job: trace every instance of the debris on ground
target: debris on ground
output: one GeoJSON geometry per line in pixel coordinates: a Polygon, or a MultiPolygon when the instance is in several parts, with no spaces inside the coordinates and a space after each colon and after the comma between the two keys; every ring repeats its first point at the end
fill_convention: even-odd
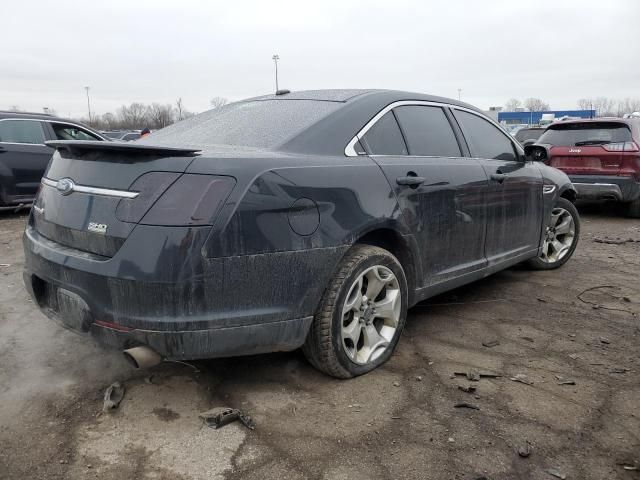
{"type": "Polygon", "coordinates": [[[537,298],[538,301],[542,303],[546,303],[548,302],[544,299],[542,298],[537,298]]]}
{"type": "Polygon", "coordinates": [[[12,264],[4,263],[0,263],[0,267],[10,267],[11,265],[12,264]]]}
{"type": "Polygon", "coordinates": [[[534,341],[534,339],[530,337],[526,336],[521,336],[520,338],[526,341],[533,343],[534,341]]]}
{"type": "Polygon", "coordinates": [[[528,440],[526,440],[519,446],[518,447],[517,452],[520,457],[525,458],[529,457],[531,453],[531,445],[528,440]]]}
{"type": "Polygon", "coordinates": [[[599,340],[602,344],[610,344],[610,342],[607,338],[603,337],[600,337],[599,340]]]}
{"type": "Polygon", "coordinates": [[[454,408],[467,408],[476,410],[480,410],[480,407],[477,406],[473,404],[465,402],[459,402],[454,405],[454,408]]]}
{"type": "Polygon", "coordinates": [[[630,370],[629,368],[621,367],[615,367],[609,370],[610,373],[623,374],[630,370]]]}
{"type": "Polygon", "coordinates": [[[619,462],[618,465],[622,466],[624,470],[631,471],[640,471],[640,463],[636,462],[629,462],[625,461],[623,462],[619,462]]]}
{"type": "Polygon", "coordinates": [[[124,396],[125,390],[124,386],[119,382],[115,382],[106,389],[104,396],[103,409],[104,412],[110,411],[117,408],[121,402],[124,396]]]}
{"type": "Polygon", "coordinates": [[[488,341],[482,342],[482,344],[484,347],[491,348],[500,345],[500,342],[497,340],[492,340],[488,341]]]}
{"type": "Polygon", "coordinates": [[[573,354],[568,354],[568,358],[569,357],[574,360],[578,359],[579,358],[580,358],[578,354],[572,353],[573,354]]]}
{"type": "Polygon", "coordinates": [[[217,429],[235,421],[240,421],[243,425],[252,430],[255,430],[255,423],[249,415],[244,414],[241,410],[227,407],[217,407],[199,414],[199,417],[203,419],[205,424],[210,428],[217,429]]]}
{"type": "Polygon", "coordinates": [[[609,244],[616,245],[620,245],[628,243],[640,242],[640,239],[636,239],[630,238],[624,239],[616,238],[618,239],[600,238],[595,238],[592,240],[596,243],[609,244]]]}
{"type": "Polygon", "coordinates": [[[419,375],[415,377],[416,381],[422,381],[423,377],[419,375]]]}
{"type": "Polygon", "coordinates": [[[472,393],[476,392],[476,387],[474,386],[469,385],[465,386],[459,385],[458,388],[460,390],[467,393],[472,393]]]}
{"type": "MultiPolygon", "coordinates": [[[[618,311],[628,313],[634,316],[637,314],[629,310],[621,308],[608,307],[595,302],[583,299],[581,296],[590,291],[601,289],[612,289],[619,290],[620,287],[612,285],[601,285],[588,288],[583,291],[577,295],[577,299],[583,303],[589,305],[594,309],[601,309],[613,311],[618,311]]],[[[609,294],[612,297],[619,300],[622,298],[615,295],[609,294]]]]}
{"type": "Polygon", "coordinates": [[[559,375],[554,375],[555,377],[558,381],[558,385],[575,385],[576,383],[575,381],[571,379],[567,379],[559,375]]]}
{"type": "Polygon", "coordinates": [[[399,387],[400,385],[400,383],[398,382],[393,382],[393,386],[395,387],[399,387]]]}
{"type": "Polygon", "coordinates": [[[550,468],[552,469],[548,469],[547,472],[548,473],[553,476],[562,480],[565,480],[567,476],[558,469],[550,468]]]}
{"type": "Polygon", "coordinates": [[[478,381],[482,378],[497,378],[501,377],[501,375],[488,372],[484,372],[482,373],[475,370],[471,370],[467,372],[454,372],[453,376],[465,376],[468,380],[473,381],[478,381]]]}
{"type": "Polygon", "coordinates": [[[519,373],[514,376],[509,378],[511,379],[510,380],[528,385],[533,385],[533,381],[530,381],[527,376],[527,375],[519,373]]]}

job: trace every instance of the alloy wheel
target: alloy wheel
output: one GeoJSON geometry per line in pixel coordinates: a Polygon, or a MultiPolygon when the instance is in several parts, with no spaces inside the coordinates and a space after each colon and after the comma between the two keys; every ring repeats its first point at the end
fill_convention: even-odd
{"type": "Polygon", "coordinates": [[[566,209],[557,207],[552,210],[551,218],[546,230],[542,253],[539,258],[546,263],[554,263],[559,261],[568,254],[573,244],[575,237],[575,222],[573,217],[566,209]]]}
{"type": "Polygon", "coordinates": [[[385,266],[377,265],[367,269],[357,277],[350,288],[342,309],[341,338],[344,350],[350,360],[357,364],[363,365],[374,361],[384,353],[391,343],[399,324],[402,304],[402,298],[398,280],[392,271],[385,266]]]}

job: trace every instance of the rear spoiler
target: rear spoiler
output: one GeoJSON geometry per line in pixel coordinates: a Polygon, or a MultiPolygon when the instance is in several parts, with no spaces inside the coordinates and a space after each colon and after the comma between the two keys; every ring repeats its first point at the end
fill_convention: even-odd
{"type": "Polygon", "coordinates": [[[174,156],[197,156],[201,149],[158,146],[133,142],[91,141],[71,140],[54,140],[45,142],[46,145],[57,150],[66,150],[73,154],[79,154],[90,151],[106,151],[118,153],[129,154],[167,155],[174,156]]]}

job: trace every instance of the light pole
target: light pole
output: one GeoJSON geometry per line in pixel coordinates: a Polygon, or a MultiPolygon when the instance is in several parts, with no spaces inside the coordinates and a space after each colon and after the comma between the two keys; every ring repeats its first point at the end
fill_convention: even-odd
{"type": "Polygon", "coordinates": [[[87,99],[88,112],[89,120],[89,125],[91,125],[92,124],[91,115],[90,101],[89,94],[89,86],[85,86],[84,88],[85,88],[87,99]]]}
{"type": "Polygon", "coordinates": [[[463,89],[458,88],[458,99],[460,102],[461,98],[461,90],[463,89]]]}
{"type": "Polygon", "coordinates": [[[278,64],[279,56],[278,54],[274,54],[272,57],[273,60],[275,65],[275,77],[276,89],[276,93],[279,89],[278,84],[278,64]]]}

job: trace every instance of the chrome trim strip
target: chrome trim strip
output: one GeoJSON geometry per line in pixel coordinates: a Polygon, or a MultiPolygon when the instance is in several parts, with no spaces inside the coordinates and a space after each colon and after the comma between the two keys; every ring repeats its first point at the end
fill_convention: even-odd
{"type": "Polygon", "coordinates": [[[618,187],[620,186],[616,184],[606,183],[579,183],[573,182],[572,183],[575,187],[576,185],[595,186],[599,186],[614,187],[618,187]]]}
{"type": "MultiPolygon", "coordinates": [[[[81,193],[97,195],[131,199],[136,198],[139,194],[139,192],[134,192],[119,190],[96,187],[74,184],[72,193],[76,192],[81,193]]],[[[42,180],[42,184],[56,189],[58,185],[58,181],[43,177],[42,180]]]]}
{"type": "MultiPolygon", "coordinates": [[[[352,139],[345,148],[344,152],[346,156],[350,157],[359,156],[355,150],[355,145],[380,118],[395,107],[411,105],[421,105],[455,109],[468,112],[476,115],[488,121],[498,128],[505,135],[522,156],[524,152],[508,133],[504,130],[502,126],[490,118],[474,110],[460,106],[446,103],[414,100],[403,100],[394,102],[388,105],[375,115],[352,139]]],[[[414,155],[405,155],[409,157],[414,157],[414,155]]]]}

